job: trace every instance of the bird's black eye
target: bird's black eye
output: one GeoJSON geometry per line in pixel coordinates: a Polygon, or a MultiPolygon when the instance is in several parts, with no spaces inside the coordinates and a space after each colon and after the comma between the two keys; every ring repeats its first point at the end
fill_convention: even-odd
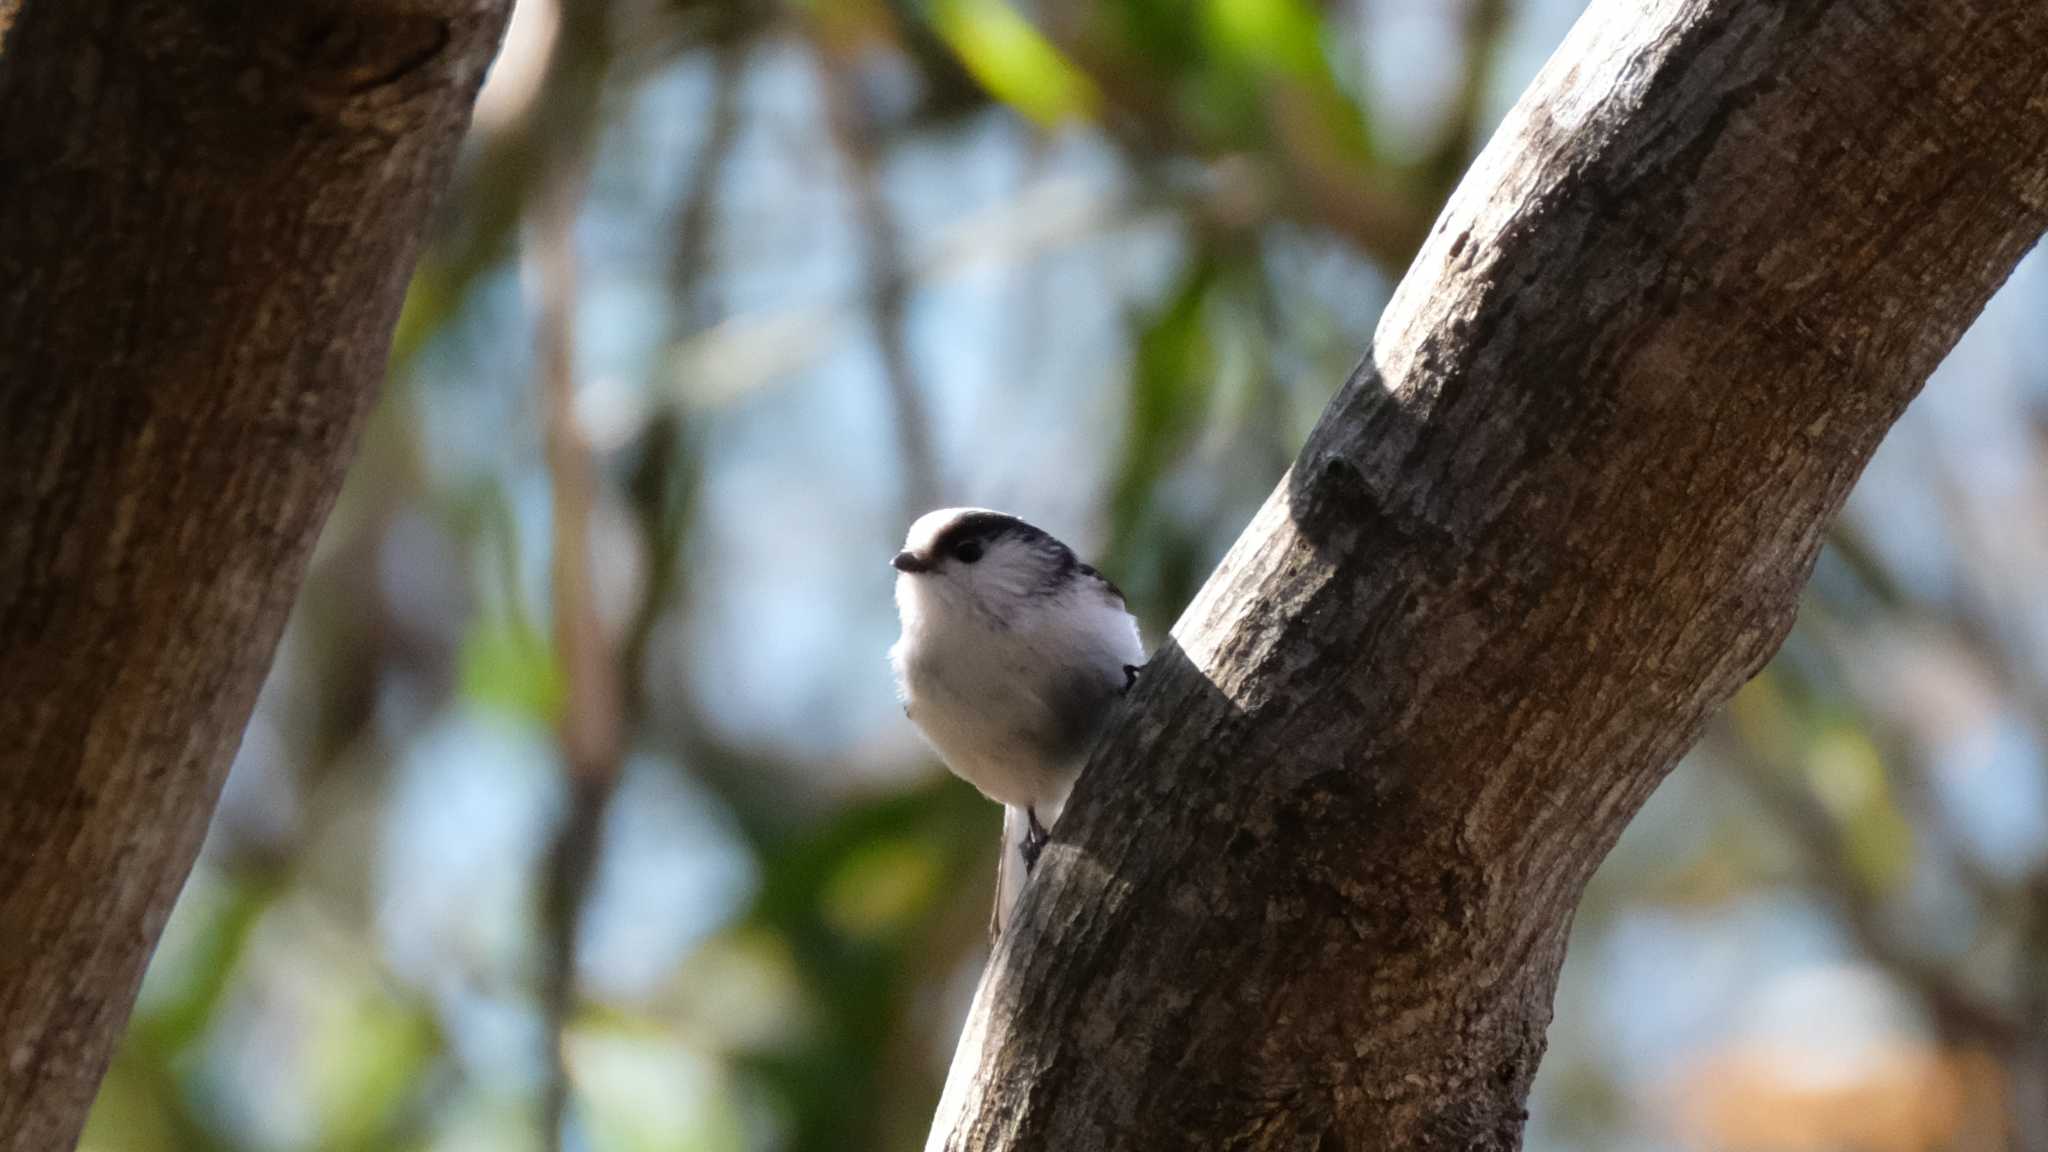
{"type": "Polygon", "coordinates": [[[981,558],[984,550],[982,544],[977,540],[969,539],[956,544],[952,550],[952,555],[961,562],[967,564],[973,564],[981,558]]]}

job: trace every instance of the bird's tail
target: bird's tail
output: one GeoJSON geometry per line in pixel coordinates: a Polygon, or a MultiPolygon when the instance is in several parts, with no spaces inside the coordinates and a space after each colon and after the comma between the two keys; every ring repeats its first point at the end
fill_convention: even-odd
{"type": "Polygon", "coordinates": [[[991,945],[999,938],[1009,921],[1028,875],[1023,854],[1023,847],[1029,835],[1029,822],[1025,808],[1005,805],[996,881],[996,899],[990,926],[991,945]]]}

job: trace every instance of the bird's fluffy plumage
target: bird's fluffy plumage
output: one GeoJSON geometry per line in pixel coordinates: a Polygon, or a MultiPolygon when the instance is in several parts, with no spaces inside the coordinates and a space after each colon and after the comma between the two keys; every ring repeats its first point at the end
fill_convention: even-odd
{"type": "Polygon", "coordinates": [[[996,923],[1005,923],[1025,871],[1013,857],[1028,828],[1027,811],[1048,829],[1057,818],[1106,715],[1129,681],[1125,669],[1145,660],[1138,629],[1117,589],[1056,539],[1020,519],[984,509],[962,508],[931,512],[913,524],[897,561],[896,595],[903,633],[889,654],[905,710],[950,769],[992,799],[1009,806],[996,923]]]}

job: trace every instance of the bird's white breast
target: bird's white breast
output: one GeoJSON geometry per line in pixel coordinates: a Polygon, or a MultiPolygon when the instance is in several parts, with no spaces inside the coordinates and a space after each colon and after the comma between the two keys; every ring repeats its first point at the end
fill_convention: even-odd
{"type": "Polygon", "coordinates": [[[1000,620],[959,591],[935,581],[902,577],[896,586],[903,631],[891,655],[905,709],[950,769],[999,803],[1034,808],[1046,824],[1055,819],[1099,725],[1125,684],[1124,667],[1145,659],[1134,620],[1099,583],[1081,581],[1062,593],[1016,607],[1000,620]]]}

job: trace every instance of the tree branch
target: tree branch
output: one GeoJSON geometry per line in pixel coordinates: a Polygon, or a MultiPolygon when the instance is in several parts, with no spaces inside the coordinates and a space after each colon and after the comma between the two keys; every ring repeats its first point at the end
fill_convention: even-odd
{"type": "Polygon", "coordinates": [[[561,24],[548,53],[538,90],[518,119],[497,133],[479,132],[479,145],[463,165],[455,197],[463,211],[448,218],[450,233],[434,239],[419,267],[396,357],[401,363],[418,348],[408,334],[434,332],[465,303],[478,280],[513,254],[519,224],[531,213],[530,199],[541,191],[536,185],[569,157],[581,157],[598,130],[602,95],[616,64],[611,0],[555,0],[561,24]]]}
{"type": "Polygon", "coordinates": [[[818,54],[827,119],[835,144],[848,170],[848,183],[856,213],[856,225],[865,238],[870,320],[880,356],[897,438],[906,522],[937,505],[942,487],[923,397],[908,345],[907,316],[911,283],[899,249],[897,231],[884,196],[881,147],[864,97],[839,46],[821,42],[818,54]]]}
{"type": "MultiPolygon", "coordinates": [[[[647,679],[648,653],[664,614],[684,594],[682,554],[694,509],[696,458],[680,414],[681,405],[664,395],[642,436],[641,452],[628,481],[628,496],[648,556],[648,580],[625,631],[620,662],[626,679],[625,706],[636,728],[653,706],[647,679]]],[[[718,191],[741,126],[741,86],[746,76],[747,53],[742,43],[721,43],[709,49],[713,91],[704,119],[704,137],[679,200],[671,274],[673,289],[672,325],[688,331],[708,326],[714,315],[709,283],[713,270],[712,243],[719,204],[718,191]]]]}
{"type": "Polygon", "coordinates": [[[1464,68],[1443,134],[1423,166],[1428,188],[1447,194],[1453,188],[1479,142],[1488,98],[1510,15],[1508,0],[1467,0],[1460,30],[1464,68]]]}
{"type": "Polygon", "coordinates": [[[590,548],[597,483],[596,466],[576,419],[575,333],[578,274],[574,230],[586,177],[582,155],[564,156],[557,171],[547,174],[531,227],[531,257],[535,272],[540,385],[546,413],[547,461],[552,483],[551,604],[555,662],[562,678],[563,698],[557,729],[568,782],[568,806],[551,848],[543,922],[547,960],[542,997],[549,1069],[542,1109],[542,1147],[560,1152],[570,1092],[564,1045],[565,1033],[575,1009],[579,927],[601,846],[604,815],[618,778],[625,742],[618,669],[596,606],[590,548]]]}
{"type": "MultiPolygon", "coordinates": [[[[2021,1028],[2004,1006],[1977,993],[1947,968],[1898,939],[1887,922],[1885,901],[1856,870],[1852,851],[1842,830],[1820,801],[1796,783],[1793,768],[1764,761],[1764,753],[1730,737],[1717,757],[1793,837],[1811,867],[1816,892],[1833,906],[1856,943],[1875,962],[1924,1001],[1945,1044],[1960,1046],[1973,1043],[2008,1058],[2021,1038],[2021,1028]]],[[[1707,748],[1722,743],[1709,738],[1707,748]]]]}
{"type": "Polygon", "coordinates": [[[1707,717],[1773,653],[1789,626],[1824,529],[1885,431],[2048,221],[2048,11],[2033,0],[1760,3],[1676,0],[1648,8],[1596,3],[1475,163],[1381,320],[1374,347],[1332,404],[1289,474],[1188,611],[1099,748],[982,983],[931,1137],[931,1149],[1316,1148],[1458,1150],[1517,1147],[1573,907],[1598,862],[1707,717]]]}
{"type": "Polygon", "coordinates": [[[16,13],[0,63],[0,686],[0,1050],[0,1151],[71,1148],[160,928],[187,873],[304,569],[380,379],[424,216],[445,178],[510,5],[506,0],[355,0],[283,5],[200,3],[140,7],[107,0],[28,0],[16,13]]]}

